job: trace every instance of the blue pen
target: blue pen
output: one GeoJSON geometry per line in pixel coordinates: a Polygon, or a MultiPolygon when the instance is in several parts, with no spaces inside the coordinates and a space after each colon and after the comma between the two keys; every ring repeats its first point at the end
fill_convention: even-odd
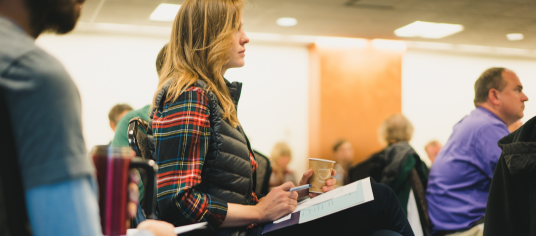
{"type": "Polygon", "coordinates": [[[305,184],[307,185],[304,185],[293,188],[290,189],[289,192],[302,190],[310,188],[312,186],[309,184],[305,184]]]}

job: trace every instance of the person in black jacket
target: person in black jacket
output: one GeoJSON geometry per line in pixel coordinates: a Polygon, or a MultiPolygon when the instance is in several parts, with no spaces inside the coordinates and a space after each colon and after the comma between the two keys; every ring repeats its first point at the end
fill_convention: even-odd
{"type": "Polygon", "coordinates": [[[383,142],[387,144],[386,148],[376,153],[361,163],[353,167],[350,172],[350,181],[352,182],[369,176],[379,182],[390,186],[396,193],[405,211],[408,203],[410,188],[410,183],[409,181],[410,173],[414,168],[417,172],[421,182],[425,184],[427,182],[428,168],[409,143],[413,134],[413,126],[407,118],[400,114],[395,114],[386,119],[379,128],[379,133],[383,142]]]}
{"type": "Polygon", "coordinates": [[[491,183],[485,215],[485,219],[484,236],[498,236],[511,235],[522,236],[529,235],[533,236],[536,235],[536,117],[533,117],[522,126],[512,133],[498,141],[498,145],[502,149],[502,153],[497,164],[491,183]]]}

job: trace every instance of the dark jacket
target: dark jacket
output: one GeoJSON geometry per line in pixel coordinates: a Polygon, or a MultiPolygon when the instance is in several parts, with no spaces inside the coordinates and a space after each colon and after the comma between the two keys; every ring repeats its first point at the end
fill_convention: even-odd
{"type": "MultiPolygon", "coordinates": [[[[207,85],[199,79],[195,86],[204,89],[209,100],[209,107],[210,113],[209,118],[211,130],[211,136],[208,150],[203,167],[202,174],[202,182],[200,185],[200,191],[214,196],[231,203],[246,205],[251,205],[252,193],[256,186],[256,177],[252,171],[250,156],[250,144],[241,126],[234,128],[225,120],[222,117],[222,109],[216,96],[213,92],[206,91],[207,85]]],[[[242,84],[237,82],[231,83],[226,81],[231,97],[237,107],[240,96],[242,84]]],[[[245,235],[247,230],[246,227],[219,230],[217,235],[245,235]]],[[[165,96],[168,86],[165,86],[156,97],[156,104],[162,107],[165,100],[165,96]]]]}
{"type": "MultiPolygon", "coordinates": [[[[369,158],[363,162],[351,168],[349,172],[350,183],[369,176],[371,177],[380,183],[390,186],[395,192],[400,201],[403,208],[406,213],[410,190],[411,190],[411,184],[409,180],[412,169],[415,169],[422,184],[427,182],[429,170],[427,166],[423,163],[418,155],[412,147],[406,142],[398,142],[387,147],[383,150],[374,154],[369,158]]],[[[425,183],[423,187],[426,189],[425,183]]]]}
{"type": "Polygon", "coordinates": [[[490,189],[485,216],[484,236],[497,236],[510,235],[523,236],[527,235],[536,236],[536,117],[534,117],[517,130],[501,139],[498,144],[502,148],[502,153],[495,170],[490,189]]]}

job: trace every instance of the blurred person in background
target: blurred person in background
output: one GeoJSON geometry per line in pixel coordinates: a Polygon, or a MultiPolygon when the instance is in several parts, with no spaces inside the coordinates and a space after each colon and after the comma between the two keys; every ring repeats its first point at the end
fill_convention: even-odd
{"type": "Polygon", "coordinates": [[[427,198],[430,218],[433,225],[433,232],[439,235],[482,235],[485,210],[491,182],[495,168],[501,154],[501,150],[497,144],[499,140],[510,133],[508,127],[523,117],[524,103],[529,99],[523,92],[523,86],[515,73],[509,69],[495,67],[485,70],[476,81],[474,86],[475,92],[474,104],[476,108],[454,126],[451,136],[438,155],[430,173],[427,192],[427,198]]]}
{"type": "MultiPolygon", "coordinates": [[[[34,44],[35,38],[45,31],[61,34],[68,33],[74,28],[79,17],[83,1],[71,0],[0,0],[0,104],[2,111],[2,125],[7,127],[3,129],[1,146],[2,154],[0,177],[0,235],[70,236],[97,236],[102,235],[97,197],[97,189],[93,165],[87,155],[82,132],[80,95],[74,83],[62,65],[53,57],[34,44]],[[7,165],[11,159],[16,163],[7,165]]],[[[173,225],[164,222],[148,221],[138,228],[147,230],[137,235],[173,235],[173,225]]],[[[135,200],[129,193],[131,201],[128,206],[129,217],[135,214],[135,200]]],[[[135,183],[128,186],[135,193],[135,183]]]]}
{"type": "MultiPolygon", "coordinates": [[[[402,207],[407,215],[409,211],[408,208],[410,201],[410,195],[414,195],[410,181],[411,173],[414,169],[417,174],[419,181],[424,188],[426,186],[429,169],[421,160],[419,156],[409,143],[412,137],[414,130],[413,126],[409,120],[401,114],[395,114],[383,121],[378,130],[380,140],[386,147],[381,151],[373,155],[361,163],[352,168],[350,172],[350,182],[370,176],[380,183],[385,184],[393,189],[402,207]]],[[[421,235],[416,231],[421,231],[421,224],[409,221],[417,235],[421,235]]],[[[412,212],[418,214],[416,210],[412,212]]],[[[417,222],[419,221],[417,214],[417,222]]]]}
{"type": "MultiPolygon", "coordinates": [[[[128,126],[131,119],[135,117],[138,117],[148,122],[149,120],[150,106],[149,104],[137,110],[132,110],[127,113],[121,118],[117,124],[117,131],[115,132],[113,140],[111,144],[112,146],[123,147],[129,146],[128,137],[128,126]]],[[[162,47],[157,56],[155,64],[157,73],[159,76],[165,55],[167,44],[162,47]]],[[[142,192],[143,187],[142,186],[139,190],[142,192]]]]}
{"type": "Polygon", "coordinates": [[[515,131],[520,128],[523,124],[521,120],[519,120],[510,125],[508,127],[509,132],[511,132],[511,133],[515,131]]]}
{"type": "Polygon", "coordinates": [[[339,139],[334,143],[333,147],[333,151],[334,159],[336,162],[334,169],[338,172],[334,177],[337,181],[337,186],[343,186],[349,183],[348,172],[354,160],[354,150],[352,144],[348,141],[344,139],[339,139]]]}
{"type": "Polygon", "coordinates": [[[286,168],[292,159],[292,155],[290,147],[284,142],[279,142],[273,147],[270,157],[272,161],[272,173],[270,179],[269,186],[270,190],[287,182],[292,182],[293,184],[297,184],[296,177],[295,179],[294,173],[286,168]]]}
{"type": "Polygon", "coordinates": [[[431,162],[432,165],[437,155],[441,149],[442,147],[441,143],[438,143],[440,142],[436,140],[432,140],[425,145],[425,148],[424,148],[427,154],[427,155],[431,162]]]}
{"type": "Polygon", "coordinates": [[[130,105],[126,104],[118,104],[114,106],[113,106],[111,110],[109,111],[108,116],[110,124],[111,129],[115,132],[117,128],[117,125],[121,118],[130,111],[134,109],[130,105]]]}
{"type": "MultiPolygon", "coordinates": [[[[228,81],[224,77],[228,68],[244,67],[245,47],[249,40],[244,30],[242,18],[244,0],[185,0],[181,6],[174,21],[158,87],[153,100],[152,123],[158,168],[158,206],[160,218],[178,226],[195,222],[206,222],[216,235],[260,235],[265,224],[293,212],[297,204],[297,199],[305,196],[316,197],[316,193],[309,193],[308,189],[294,192],[289,191],[295,184],[287,182],[273,189],[264,197],[260,199],[255,195],[257,163],[236,112],[242,88],[242,83],[228,81]]],[[[339,235],[356,233],[366,235],[376,230],[387,229],[394,231],[391,235],[414,235],[394,194],[388,187],[373,183],[374,200],[316,220],[283,228],[265,235],[315,235],[332,234],[339,235]]],[[[309,170],[303,174],[299,184],[307,184],[313,172],[309,170]]],[[[335,179],[328,179],[323,191],[334,190],[335,179]]]]}

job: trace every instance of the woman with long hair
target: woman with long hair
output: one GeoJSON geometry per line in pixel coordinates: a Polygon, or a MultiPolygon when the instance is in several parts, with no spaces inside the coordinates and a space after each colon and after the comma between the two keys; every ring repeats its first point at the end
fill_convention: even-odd
{"type": "MultiPolygon", "coordinates": [[[[260,235],[263,225],[292,212],[296,208],[298,198],[316,195],[305,190],[294,192],[287,191],[295,185],[288,182],[277,187],[261,198],[254,193],[257,165],[246,136],[238,120],[236,110],[241,90],[241,83],[229,83],[224,77],[226,69],[244,66],[245,46],[249,41],[244,31],[242,19],[244,0],[185,0],[176,16],[153,103],[152,124],[158,168],[157,198],[160,218],[177,226],[204,221],[219,235],[260,235]]],[[[394,194],[387,187],[373,184],[375,200],[314,221],[275,231],[276,234],[305,233],[367,234],[378,229],[389,229],[404,235],[413,235],[394,194]]],[[[334,189],[335,179],[329,179],[322,190],[327,191],[334,189]]],[[[309,169],[303,176],[299,184],[306,184],[312,173],[309,169]]]]}

